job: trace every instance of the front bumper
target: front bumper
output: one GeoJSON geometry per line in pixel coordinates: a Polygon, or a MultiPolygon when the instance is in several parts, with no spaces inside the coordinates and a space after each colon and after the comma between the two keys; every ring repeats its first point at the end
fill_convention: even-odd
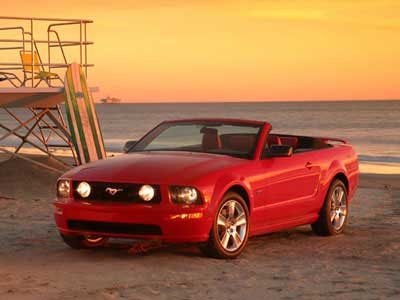
{"type": "Polygon", "coordinates": [[[213,218],[208,212],[205,206],[194,206],[186,207],[178,205],[161,203],[157,205],[135,204],[125,204],[85,202],[71,200],[69,203],[55,201],[55,220],[57,227],[61,234],[66,235],[97,235],[122,238],[159,239],[168,243],[182,243],[203,242],[208,239],[213,220],[213,218]]]}

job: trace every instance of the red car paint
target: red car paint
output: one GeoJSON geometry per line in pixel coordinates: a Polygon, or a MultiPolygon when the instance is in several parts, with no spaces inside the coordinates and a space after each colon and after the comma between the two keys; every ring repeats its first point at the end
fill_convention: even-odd
{"type": "MultiPolygon", "coordinates": [[[[246,195],[250,213],[250,236],[316,222],[317,218],[332,180],[338,176],[344,180],[348,190],[348,202],[350,203],[356,190],[358,181],[358,160],[353,148],[345,141],[327,138],[318,138],[325,143],[332,140],[344,142],[326,148],[294,154],[290,157],[273,157],[263,158],[262,154],[266,144],[271,127],[268,122],[224,119],[201,119],[202,122],[232,122],[262,125],[252,160],[216,154],[172,151],[143,152],[127,154],[105,160],[95,162],[75,168],[59,178],[64,180],[108,183],[113,182],[160,185],[161,202],[157,204],[119,203],[95,201],[78,201],[74,198],[72,188],[69,199],[57,199],[56,203],[55,220],[59,231],[64,235],[74,235],[79,234],[131,238],[160,239],[166,242],[202,242],[208,239],[218,205],[225,193],[231,189],[239,190],[246,195]],[[72,229],[68,227],[68,220],[76,220],[106,222],[122,224],[149,224],[158,226],[161,230],[161,234],[132,234],[72,229]],[[203,204],[184,205],[172,203],[168,189],[169,185],[185,185],[197,188],[203,200],[203,204]]],[[[187,122],[200,120],[176,120],[167,122],[187,122]]]]}

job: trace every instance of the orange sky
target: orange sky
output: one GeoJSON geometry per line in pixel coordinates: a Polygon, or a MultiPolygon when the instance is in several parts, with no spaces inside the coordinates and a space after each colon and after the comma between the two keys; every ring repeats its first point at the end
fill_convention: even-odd
{"type": "Polygon", "coordinates": [[[369,99],[400,99],[400,1],[371,0],[357,1],[338,0],[332,1],[318,0],[222,1],[201,0],[151,1],[113,1],[97,0],[37,1],[7,1],[7,6],[1,8],[1,15],[74,18],[90,18],[96,22],[89,27],[89,38],[95,42],[89,53],[90,60],[97,65],[89,74],[90,84],[99,86],[101,90],[97,97],[109,95],[121,98],[127,101],[173,101],[308,100],[369,99]]]}

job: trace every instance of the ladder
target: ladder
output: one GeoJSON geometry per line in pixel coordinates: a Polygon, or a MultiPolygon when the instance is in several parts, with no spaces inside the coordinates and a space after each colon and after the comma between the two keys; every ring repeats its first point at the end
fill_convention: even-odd
{"type": "MultiPolygon", "coordinates": [[[[78,163],[74,146],[72,143],[69,131],[62,113],[60,105],[56,105],[56,106],[48,108],[46,113],[47,121],[44,117],[39,119],[37,126],[40,134],[41,140],[47,151],[51,148],[55,149],[58,148],[70,149],[72,153],[75,165],[79,164],[78,163]],[[62,140],[62,143],[52,143],[51,138],[56,136],[62,140]]],[[[32,108],[31,110],[34,115],[38,115],[45,108],[32,108]]],[[[19,146],[22,147],[23,143],[19,146]]]]}

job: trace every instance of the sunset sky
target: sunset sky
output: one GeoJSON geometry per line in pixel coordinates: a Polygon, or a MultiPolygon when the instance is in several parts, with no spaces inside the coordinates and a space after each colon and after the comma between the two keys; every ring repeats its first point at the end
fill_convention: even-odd
{"type": "MultiPolygon", "coordinates": [[[[99,97],[110,95],[128,101],[148,102],[171,101],[241,101],[376,99],[400,99],[400,1],[371,0],[359,1],[338,0],[332,1],[319,0],[223,1],[212,0],[140,1],[78,0],[60,1],[19,1],[8,1],[1,9],[0,15],[69,18],[88,18],[96,21],[88,27],[89,39],[96,43],[89,50],[89,58],[96,66],[89,73],[90,84],[100,87],[99,97]]],[[[0,60],[10,59],[0,52],[0,60]]]]}

